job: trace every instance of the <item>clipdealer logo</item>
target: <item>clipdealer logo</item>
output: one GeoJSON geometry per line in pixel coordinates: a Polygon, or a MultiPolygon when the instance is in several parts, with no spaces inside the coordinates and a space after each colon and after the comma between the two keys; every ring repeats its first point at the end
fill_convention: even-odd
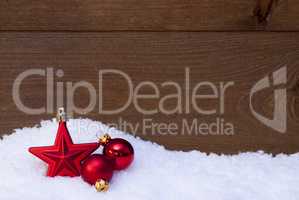
{"type": "Polygon", "coordinates": [[[265,118],[267,117],[263,116],[254,110],[252,103],[252,101],[254,94],[270,87],[271,87],[270,81],[270,77],[268,76],[265,77],[259,80],[252,88],[250,92],[250,109],[255,118],[265,125],[281,133],[286,133],[287,129],[287,92],[286,88],[287,78],[287,66],[285,66],[281,68],[272,73],[273,84],[274,90],[274,108],[273,119],[265,118]]]}
{"type": "MultiPolygon", "coordinates": [[[[99,91],[90,83],[84,80],[74,83],[70,81],[65,82],[55,81],[55,79],[64,77],[64,71],[60,69],[55,71],[53,67],[45,69],[28,69],[17,76],[13,85],[13,99],[19,110],[25,113],[33,115],[45,113],[51,114],[55,112],[55,108],[54,91],[58,92],[56,101],[57,107],[64,106],[70,116],[74,113],[81,114],[86,114],[94,110],[97,104],[99,114],[106,115],[119,114],[119,117],[130,105],[134,106],[137,112],[148,116],[153,115],[158,113],[167,115],[176,114],[188,114],[196,112],[199,118],[189,119],[182,119],[182,129],[180,131],[177,124],[152,123],[152,119],[145,119],[139,124],[130,124],[123,120],[119,120],[119,124],[114,124],[115,127],[127,132],[137,132],[137,128],[151,128],[158,127],[166,130],[165,133],[169,133],[175,130],[174,133],[181,134],[185,132],[188,134],[198,134],[205,135],[209,134],[216,135],[234,135],[234,124],[228,121],[224,118],[225,110],[225,103],[227,99],[227,90],[231,90],[235,84],[235,81],[221,82],[217,83],[205,81],[190,85],[190,68],[185,68],[185,81],[183,85],[174,81],[169,81],[159,84],[149,81],[143,81],[135,85],[129,75],[122,71],[114,69],[105,69],[99,70],[99,91]],[[122,107],[116,108],[112,110],[105,110],[103,107],[103,91],[104,87],[103,78],[105,74],[116,75],[125,80],[128,86],[128,98],[122,107]],[[47,95],[46,106],[39,108],[32,108],[25,106],[21,99],[20,89],[23,81],[28,77],[37,75],[45,78],[46,82],[46,91],[47,95]],[[89,104],[84,108],[75,107],[74,96],[78,88],[86,88],[89,94],[89,104]],[[147,99],[153,99],[157,101],[157,107],[150,110],[142,108],[141,101],[147,99]],[[204,109],[199,102],[212,100],[214,108],[204,109]],[[161,90],[168,90],[170,86],[178,92],[168,95],[162,96],[161,90]],[[176,104],[174,108],[170,109],[166,106],[169,99],[176,100],[176,104]],[[215,116],[215,122],[205,122],[201,116],[215,116]],[[142,94],[142,89],[147,87],[152,89],[153,94],[142,94]],[[204,92],[202,94],[202,89],[210,91],[208,94],[204,92]],[[66,89],[66,101],[63,98],[66,89]],[[67,105],[62,105],[64,101],[67,105]],[[128,131],[126,127],[130,127],[128,131]]],[[[284,134],[287,130],[287,112],[286,107],[287,101],[286,90],[285,86],[287,81],[287,67],[285,66],[272,73],[273,83],[274,87],[279,87],[274,89],[274,110],[273,119],[269,119],[256,111],[253,106],[253,101],[255,94],[271,87],[270,77],[266,76],[254,84],[250,91],[249,98],[249,103],[250,111],[256,119],[269,128],[284,134]]],[[[162,131],[151,129],[152,133],[162,131]]],[[[144,133],[148,131],[142,129],[144,133]]]]}

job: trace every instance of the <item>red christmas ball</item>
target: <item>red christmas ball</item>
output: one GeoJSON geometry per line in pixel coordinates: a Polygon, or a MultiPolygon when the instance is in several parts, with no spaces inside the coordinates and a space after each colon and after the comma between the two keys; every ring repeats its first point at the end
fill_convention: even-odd
{"type": "Polygon", "coordinates": [[[114,169],[117,170],[122,170],[128,167],[132,162],[134,158],[134,150],[131,144],[127,141],[123,139],[119,138],[114,138],[116,139],[110,139],[104,146],[103,154],[109,158],[113,158],[114,160],[114,169]]]}
{"type": "Polygon", "coordinates": [[[82,165],[81,171],[81,175],[83,179],[84,180],[90,184],[95,185],[97,190],[100,191],[104,191],[108,189],[108,183],[112,177],[113,176],[114,160],[110,159],[103,155],[97,154],[93,154],[87,159],[86,159],[82,165]]]}

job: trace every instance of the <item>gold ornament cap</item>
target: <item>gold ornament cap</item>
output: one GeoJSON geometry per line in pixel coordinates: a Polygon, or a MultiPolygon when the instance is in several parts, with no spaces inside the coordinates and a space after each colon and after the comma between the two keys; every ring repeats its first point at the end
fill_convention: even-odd
{"type": "Polygon", "coordinates": [[[65,111],[63,107],[59,107],[61,108],[58,108],[57,115],[57,120],[58,122],[62,122],[66,121],[66,115],[65,111]]]}
{"type": "Polygon", "coordinates": [[[99,179],[97,182],[96,180],[95,187],[98,193],[99,192],[106,192],[109,188],[109,183],[106,181],[102,179],[99,179]]]}
{"type": "Polygon", "coordinates": [[[108,135],[110,134],[105,134],[101,137],[100,137],[99,141],[100,145],[104,145],[108,144],[111,139],[112,138],[108,135]]]}

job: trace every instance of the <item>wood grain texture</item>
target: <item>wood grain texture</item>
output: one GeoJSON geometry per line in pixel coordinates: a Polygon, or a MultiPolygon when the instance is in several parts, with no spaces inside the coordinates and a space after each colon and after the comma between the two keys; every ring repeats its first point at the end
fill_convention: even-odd
{"type": "MultiPolygon", "coordinates": [[[[240,151],[250,151],[263,150],[274,153],[286,152],[291,153],[299,151],[299,88],[298,82],[299,72],[299,35],[295,33],[269,33],[265,32],[253,33],[189,33],[183,32],[177,33],[171,32],[157,33],[141,32],[137,33],[129,32],[121,33],[0,33],[0,65],[1,69],[0,78],[0,127],[2,135],[10,132],[14,128],[33,125],[39,123],[40,119],[50,119],[55,114],[27,115],[18,110],[12,99],[12,86],[15,79],[19,74],[27,69],[52,67],[56,70],[60,69],[64,70],[64,78],[55,78],[55,81],[69,81],[76,82],[84,80],[90,82],[98,92],[99,86],[98,73],[99,69],[120,69],[129,75],[135,85],[145,80],[160,84],[166,81],[175,81],[184,87],[184,69],[189,66],[191,73],[191,87],[202,81],[210,81],[216,84],[222,81],[234,81],[235,85],[226,95],[224,119],[234,123],[236,131],[233,136],[219,135],[197,135],[193,133],[189,135],[158,135],[148,130],[144,135],[139,128],[135,134],[143,138],[157,142],[164,145],[168,148],[185,150],[198,149],[206,152],[227,153],[236,153],[240,151]],[[284,134],[279,133],[265,126],[255,119],[249,110],[248,99],[250,88],[259,80],[286,64],[288,68],[288,81],[287,85],[288,99],[288,131],[284,134]]],[[[196,119],[205,122],[213,122],[215,117],[200,115],[193,110],[188,114],[178,114],[166,115],[161,113],[153,115],[143,115],[136,111],[135,106],[131,105],[119,115],[104,115],[98,112],[97,107],[90,113],[79,116],[87,117],[105,122],[115,122],[121,117],[125,120],[134,124],[139,123],[145,118],[150,118],[156,122],[174,122],[180,124],[183,117],[189,121],[196,119]]],[[[37,108],[46,104],[46,83],[44,77],[31,76],[22,83],[21,92],[22,100],[28,106],[37,108]]],[[[114,108],[126,102],[128,92],[125,82],[117,76],[112,75],[104,79],[104,108],[114,108]]],[[[273,111],[273,90],[268,90],[255,97],[254,106],[256,110],[269,117],[273,111]]],[[[88,93],[83,89],[79,89],[75,96],[75,102],[77,106],[86,106],[88,102],[88,93]]],[[[142,103],[143,108],[153,108],[157,106],[158,100],[148,100],[142,103]]],[[[207,108],[215,106],[215,101],[205,101],[203,105],[207,108]]],[[[170,89],[161,89],[161,96],[171,93],[170,89]]],[[[176,104],[171,101],[166,105],[170,108],[176,104]]]]}
{"type": "Polygon", "coordinates": [[[268,21],[270,17],[273,12],[274,8],[277,6],[278,0],[257,0],[257,2],[256,6],[254,10],[254,14],[256,17],[258,21],[258,22],[263,23],[268,21]]]}
{"type": "MultiPolygon", "coordinates": [[[[109,31],[113,30],[132,31],[216,31],[248,31],[259,30],[282,31],[290,31],[299,30],[299,4],[297,0],[280,0],[267,24],[259,25],[253,16],[256,5],[256,0],[248,0],[244,1],[234,0],[229,1],[221,0],[206,0],[202,1],[188,0],[154,0],[150,1],[142,0],[128,0],[124,1],[118,0],[113,1],[101,0],[87,0],[83,1],[75,0],[48,0],[40,1],[24,0],[12,1],[8,0],[6,1],[0,1],[0,30],[11,30],[15,31],[20,30],[51,31],[109,31]]],[[[261,9],[260,14],[264,17],[261,9]]]]}

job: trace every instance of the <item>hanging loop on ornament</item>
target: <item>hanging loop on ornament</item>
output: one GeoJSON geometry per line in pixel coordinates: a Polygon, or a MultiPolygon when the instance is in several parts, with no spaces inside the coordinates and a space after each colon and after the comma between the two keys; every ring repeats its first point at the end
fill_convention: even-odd
{"type": "Polygon", "coordinates": [[[66,120],[66,115],[65,111],[63,107],[59,107],[61,108],[58,108],[57,115],[57,121],[60,122],[65,122],[66,120]]]}

